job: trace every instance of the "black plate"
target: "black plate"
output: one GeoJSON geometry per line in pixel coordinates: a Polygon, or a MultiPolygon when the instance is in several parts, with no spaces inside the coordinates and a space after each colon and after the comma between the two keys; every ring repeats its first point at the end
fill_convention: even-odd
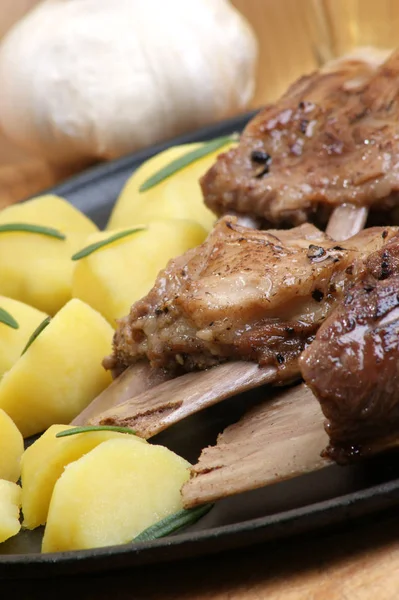
{"type": "MultiPolygon", "coordinates": [[[[362,464],[346,468],[331,466],[321,471],[221,501],[197,524],[183,533],[152,542],[54,554],[40,554],[41,531],[23,532],[0,546],[0,578],[38,577],[92,572],[117,569],[196,556],[246,546],[308,531],[392,507],[399,502],[399,461],[394,457],[385,456],[362,464]]],[[[241,130],[252,114],[247,114],[218,124],[139,153],[89,170],[57,187],[51,191],[65,197],[96,221],[97,225],[104,226],[114,202],[127,178],[147,158],[173,144],[204,140],[241,130]]],[[[232,399],[201,413],[157,436],[154,441],[163,443],[192,462],[197,458],[202,447],[214,443],[217,435],[228,423],[237,420],[254,397],[268,392],[259,390],[232,399]]]]}

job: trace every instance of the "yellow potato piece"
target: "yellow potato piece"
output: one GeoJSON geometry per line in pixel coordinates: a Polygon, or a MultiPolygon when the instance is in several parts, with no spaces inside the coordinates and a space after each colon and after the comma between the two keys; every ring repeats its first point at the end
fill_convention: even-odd
{"type": "MultiPolygon", "coordinates": [[[[151,288],[160,270],[166,266],[168,260],[183,253],[188,249],[202,243],[206,235],[204,228],[193,221],[173,220],[155,221],[147,225],[147,229],[130,235],[108,245],[76,262],[76,266],[73,278],[73,296],[81,299],[100,312],[114,326],[115,319],[125,316],[134,302],[144,296],[151,288]]],[[[110,232],[101,232],[89,237],[85,245],[110,237],[110,232]]]]}
{"type": "Polygon", "coordinates": [[[113,329],[101,315],[86,304],[74,298],[64,306],[35,340],[26,352],[2,378],[0,384],[0,407],[7,412],[25,437],[41,432],[54,423],[68,423],[88,405],[111,381],[111,375],[103,369],[101,362],[104,356],[110,353],[113,329]]]}
{"type": "Polygon", "coordinates": [[[48,552],[91,548],[126,543],[130,541],[146,528],[164,518],[182,509],[180,490],[189,477],[189,463],[166,448],[149,444],[139,444],[131,439],[113,439],[103,443],[78,460],[68,465],[54,487],[42,547],[43,552],[48,552]]]}
{"type": "Polygon", "coordinates": [[[201,224],[209,232],[216,220],[215,215],[205,206],[199,182],[199,178],[215,163],[217,156],[235,146],[236,144],[230,143],[183,168],[153,187],[143,192],[139,191],[140,186],[150,177],[172,161],[203,145],[202,143],[196,143],[172,147],[151,158],[138,168],[125,185],[112,212],[107,229],[113,229],[124,228],[162,218],[174,218],[191,219],[201,224]]]}
{"type": "Polygon", "coordinates": [[[4,309],[12,315],[19,325],[19,329],[14,329],[0,322],[0,376],[10,369],[20,356],[28,341],[31,335],[42,321],[49,315],[19,301],[4,296],[0,296],[0,307],[4,309]]]}
{"type": "Polygon", "coordinates": [[[21,488],[17,484],[4,480],[0,480],[0,542],[3,542],[15,535],[19,532],[21,527],[19,519],[21,500],[21,488]]]}
{"type": "Polygon", "coordinates": [[[26,223],[56,228],[67,236],[67,240],[59,240],[47,236],[25,232],[0,232],[0,294],[22,301],[52,315],[56,313],[71,297],[72,274],[74,265],[70,259],[73,253],[81,247],[86,237],[98,229],[88,218],[66,201],[59,197],[48,195],[36,198],[26,202],[8,207],[0,212],[0,225],[8,223],[26,223]]]}
{"type": "MultiPolygon", "coordinates": [[[[33,529],[46,523],[50,501],[54,486],[68,464],[78,459],[103,442],[115,438],[126,438],[126,434],[109,431],[96,431],[81,433],[68,437],[56,438],[57,433],[72,427],[64,425],[53,425],[34,443],[24,452],[21,463],[22,501],[22,508],[24,519],[23,524],[24,528],[33,529]]],[[[147,443],[142,438],[134,437],[134,441],[141,443],[147,443]]]]}
{"type": "Polygon", "coordinates": [[[24,447],[23,438],[21,433],[11,418],[4,411],[0,409],[0,479],[8,480],[15,483],[19,478],[21,470],[21,458],[24,451],[24,447]]]}

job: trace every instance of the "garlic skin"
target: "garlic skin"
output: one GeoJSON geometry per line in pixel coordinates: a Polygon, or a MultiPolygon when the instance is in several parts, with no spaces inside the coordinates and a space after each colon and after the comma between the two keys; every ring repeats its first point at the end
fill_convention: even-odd
{"type": "Polygon", "coordinates": [[[0,46],[0,124],[6,134],[19,145],[52,162],[69,163],[99,158],[106,159],[114,158],[243,111],[254,94],[257,45],[254,33],[243,17],[225,0],[45,0],[11,29],[0,46]]]}

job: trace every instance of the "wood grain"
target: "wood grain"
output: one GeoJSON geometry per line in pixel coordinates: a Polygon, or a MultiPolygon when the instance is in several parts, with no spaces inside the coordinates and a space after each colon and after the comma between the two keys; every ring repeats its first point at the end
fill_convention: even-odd
{"type": "MultiPolygon", "coordinates": [[[[62,598],[161,600],[397,600],[399,585],[399,519],[397,515],[386,517],[380,515],[369,518],[360,525],[348,524],[340,532],[322,534],[309,540],[306,536],[283,542],[177,564],[144,568],[125,573],[92,577],[51,579],[43,581],[1,582],[2,598],[8,593],[17,599],[62,598]]],[[[383,45],[394,42],[398,26],[398,2],[363,0],[363,4],[348,0],[326,0],[332,24],[343,16],[338,11],[346,11],[349,29],[334,26],[325,32],[321,27],[314,32],[316,13],[309,23],[304,16],[304,7],[308,0],[234,0],[234,4],[245,13],[254,26],[260,38],[259,80],[254,105],[258,106],[280,91],[298,72],[313,69],[319,57],[307,46],[308,36],[320,36],[325,42],[324,53],[332,47],[347,50],[355,41],[359,25],[354,26],[352,20],[358,18],[361,25],[361,41],[366,44],[378,32],[383,45]]],[[[30,6],[38,0],[0,0],[0,35],[30,6]]],[[[7,173],[1,167],[28,163],[32,158],[20,152],[4,139],[0,137],[0,198],[2,193],[1,174],[7,173]]],[[[30,172],[35,185],[45,185],[41,177],[51,177],[43,164],[36,164],[37,174],[30,172]]],[[[13,173],[22,173],[17,166],[13,173]]]]}

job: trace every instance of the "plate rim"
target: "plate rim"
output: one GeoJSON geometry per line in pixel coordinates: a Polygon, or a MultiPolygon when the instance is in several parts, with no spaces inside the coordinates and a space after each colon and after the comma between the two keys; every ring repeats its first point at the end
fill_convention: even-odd
{"type": "Polygon", "coordinates": [[[293,536],[309,530],[308,518],[312,520],[310,530],[342,521],[341,514],[335,514],[337,508],[347,513],[350,520],[353,516],[352,512],[354,507],[358,518],[375,511],[367,506],[368,501],[383,498],[387,499],[385,511],[399,502],[399,479],[395,479],[347,494],[261,517],[193,532],[182,533],[172,536],[137,544],[130,543],[83,550],[49,553],[0,555],[0,579],[12,579],[16,577],[28,577],[40,578],[48,575],[49,566],[53,575],[61,575],[70,570],[70,564],[74,565],[74,573],[78,574],[75,565],[84,562],[83,569],[79,567],[79,572],[92,573],[102,571],[106,562],[108,570],[118,570],[127,566],[140,566],[158,563],[174,562],[182,559],[214,554],[223,551],[293,536]],[[287,533],[285,529],[275,532],[278,528],[287,525],[294,525],[294,530],[287,533]],[[203,551],[203,545],[216,540],[217,544],[203,551]],[[246,534],[257,534],[249,545],[246,534]],[[265,540],[263,533],[268,527],[272,530],[265,540]],[[171,552],[177,548],[180,552],[178,558],[171,552]],[[117,564],[118,559],[125,558],[121,565],[117,564]],[[364,509],[359,513],[359,504],[364,509]],[[136,559],[132,564],[131,557],[136,559]],[[231,538],[235,538],[231,544],[231,538]]]}
{"type": "MultiPolygon", "coordinates": [[[[150,564],[177,561],[190,557],[207,555],[222,551],[269,541],[340,522],[344,513],[348,519],[390,508],[399,502],[399,478],[359,490],[303,506],[231,524],[212,527],[204,530],[182,533],[149,542],[133,543],[81,550],[55,553],[9,554],[0,554],[0,579],[53,576],[67,573],[92,573],[150,564]]],[[[84,188],[95,186],[117,174],[136,167],[152,156],[173,145],[206,140],[241,129],[259,110],[253,110],[184,134],[141,151],[90,168],[43,192],[67,196],[84,188]]]]}

